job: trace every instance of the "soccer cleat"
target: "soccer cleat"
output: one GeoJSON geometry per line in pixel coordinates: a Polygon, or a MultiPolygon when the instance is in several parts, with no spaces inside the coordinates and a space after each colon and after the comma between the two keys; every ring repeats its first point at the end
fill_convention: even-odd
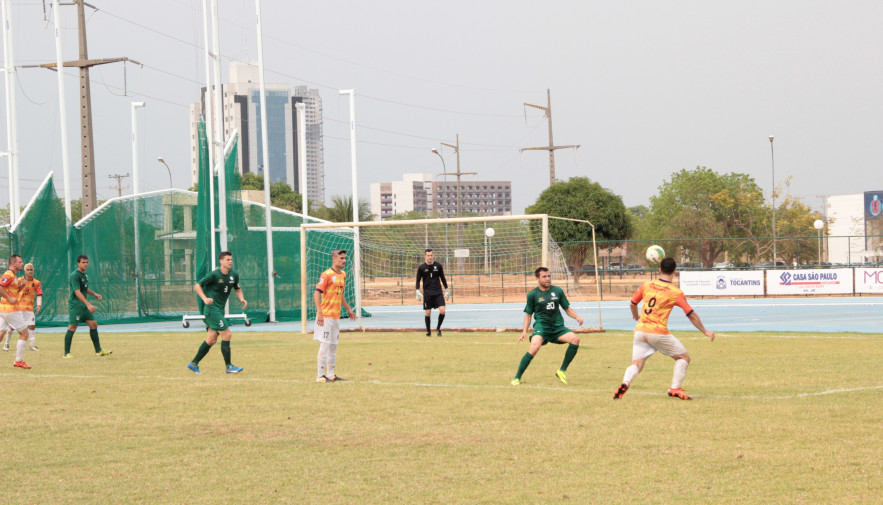
{"type": "Polygon", "coordinates": [[[330,381],[327,377],[323,375],[323,376],[317,378],[316,381],[316,382],[323,383],[330,382],[330,381]]]}
{"type": "Polygon", "coordinates": [[[108,351],[102,350],[97,352],[96,351],[96,356],[103,357],[111,355],[113,351],[108,351]]]}
{"type": "Polygon", "coordinates": [[[681,388],[668,388],[668,396],[678,398],[684,400],[691,400],[691,397],[681,388]]]}
{"type": "Polygon", "coordinates": [[[627,383],[622,383],[619,387],[615,394],[614,393],[613,399],[621,399],[622,397],[626,392],[629,388],[629,384],[627,383]]]}
{"type": "Polygon", "coordinates": [[[516,386],[520,385],[521,383],[520,379],[518,378],[514,378],[510,383],[511,385],[516,386]]]}
{"type": "Polygon", "coordinates": [[[339,377],[335,375],[334,377],[328,378],[328,381],[331,382],[335,382],[346,381],[346,379],[339,377]]]}
{"type": "Polygon", "coordinates": [[[39,348],[35,345],[28,348],[30,349],[28,350],[33,351],[39,351],[39,348]]]}
{"type": "Polygon", "coordinates": [[[427,337],[431,337],[431,331],[427,331],[426,334],[427,337]]]}
{"type": "Polygon", "coordinates": [[[9,347],[8,343],[5,343],[3,346],[3,351],[9,351],[9,347]]]}
{"type": "Polygon", "coordinates": [[[437,335],[438,337],[442,337],[442,332],[441,330],[437,330],[437,335]]]}
{"type": "Polygon", "coordinates": [[[14,367],[17,367],[25,369],[29,369],[32,367],[23,361],[14,361],[14,367]]]}
{"type": "Polygon", "coordinates": [[[567,384],[567,375],[566,371],[560,370],[556,371],[556,375],[562,383],[567,384]]]}
{"type": "Polygon", "coordinates": [[[65,359],[71,359],[72,357],[71,353],[67,353],[63,355],[64,360],[65,359]]]}
{"type": "Polygon", "coordinates": [[[187,364],[187,368],[197,374],[201,373],[198,365],[195,364],[191,362],[187,364]]]}
{"type": "Polygon", "coordinates": [[[235,374],[239,373],[243,371],[243,367],[237,367],[231,363],[231,364],[227,365],[226,369],[226,373],[229,374],[235,374]]]}

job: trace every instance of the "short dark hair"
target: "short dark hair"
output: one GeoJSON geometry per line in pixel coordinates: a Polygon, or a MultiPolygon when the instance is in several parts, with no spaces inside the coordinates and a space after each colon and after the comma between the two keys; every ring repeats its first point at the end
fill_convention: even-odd
{"type": "Polygon", "coordinates": [[[432,252],[434,251],[430,248],[426,248],[428,249],[425,249],[424,254],[427,253],[432,252]]]}
{"type": "Polygon", "coordinates": [[[79,255],[77,259],[77,263],[84,259],[88,261],[89,259],[87,255],[79,255]]]}
{"type": "Polygon", "coordinates": [[[342,249],[334,249],[331,254],[333,258],[340,256],[341,254],[346,255],[347,253],[347,251],[342,249]]]}
{"type": "Polygon", "coordinates": [[[8,260],[8,264],[10,265],[14,262],[16,258],[21,258],[21,256],[17,254],[12,254],[14,255],[9,256],[8,260]]]}
{"type": "Polygon", "coordinates": [[[540,266],[542,267],[538,267],[535,271],[535,277],[537,278],[540,276],[541,272],[547,272],[550,270],[546,267],[540,266]]]}
{"type": "Polygon", "coordinates": [[[220,253],[219,252],[218,259],[219,261],[226,257],[227,256],[231,256],[232,258],[232,253],[229,251],[224,251],[220,253]]]}
{"type": "Polygon", "coordinates": [[[675,270],[677,265],[674,259],[670,257],[667,257],[660,261],[660,271],[664,274],[672,274],[675,270]]]}

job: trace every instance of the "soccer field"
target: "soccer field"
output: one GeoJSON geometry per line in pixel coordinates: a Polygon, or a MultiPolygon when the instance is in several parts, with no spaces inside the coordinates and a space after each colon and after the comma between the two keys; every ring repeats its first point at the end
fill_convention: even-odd
{"type": "Polygon", "coordinates": [[[684,386],[694,399],[690,402],[667,397],[673,360],[656,354],[622,400],[611,400],[631,354],[631,332],[620,331],[584,335],[565,386],[553,375],[564,355],[564,346],[544,346],[516,388],[508,384],[527,345],[514,333],[447,333],[442,339],[419,334],[343,333],[336,372],[350,381],[323,385],[314,382],[318,344],[305,334],[240,332],[233,339],[233,363],[246,369],[241,375],[224,375],[220,349],[213,349],[201,364],[201,376],[185,369],[204,333],[102,333],[102,344],[115,352],[108,358],[95,358],[85,333],[75,336],[72,360],[62,360],[62,333],[39,333],[40,351],[25,354],[33,370],[12,369],[10,352],[2,377],[4,483],[0,488],[0,503],[118,504],[484,504],[593,503],[764,504],[775,503],[878,504],[883,493],[883,373],[878,362],[883,336],[879,334],[724,333],[713,344],[697,332],[677,332],[693,358],[684,386]]]}

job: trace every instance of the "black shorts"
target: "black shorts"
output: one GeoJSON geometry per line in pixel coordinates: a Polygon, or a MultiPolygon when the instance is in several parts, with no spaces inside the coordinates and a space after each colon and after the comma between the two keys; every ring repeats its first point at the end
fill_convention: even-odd
{"type": "Polygon", "coordinates": [[[435,309],[445,306],[445,299],[444,294],[439,294],[435,295],[424,295],[424,299],[423,306],[424,310],[428,310],[435,309]]]}

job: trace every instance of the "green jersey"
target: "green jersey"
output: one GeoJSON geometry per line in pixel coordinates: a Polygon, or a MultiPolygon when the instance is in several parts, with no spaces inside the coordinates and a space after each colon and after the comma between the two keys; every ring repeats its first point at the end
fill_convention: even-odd
{"type": "Polygon", "coordinates": [[[239,274],[231,269],[227,275],[221,273],[220,268],[210,272],[198,282],[204,292],[205,296],[213,300],[212,307],[219,309],[223,312],[225,306],[230,294],[233,290],[240,289],[239,278],[239,274]]]}
{"type": "Polygon", "coordinates": [[[85,306],[75,294],[77,290],[83,295],[84,299],[87,297],[88,291],[88,275],[82,272],[78,269],[71,273],[69,282],[71,294],[70,293],[69,303],[81,306],[85,306]]]}
{"type": "Polygon", "coordinates": [[[527,302],[523,312],[533,315],[535,319],[535,326],[540,326],[548,330],[558,327],[564,327],[564,321],[559,309],[567,309],[570,305],[563,290],[556,286],[552,285],[548,290],[543,291],[538,287],[529,292],[527,296],[527,302]]]}

